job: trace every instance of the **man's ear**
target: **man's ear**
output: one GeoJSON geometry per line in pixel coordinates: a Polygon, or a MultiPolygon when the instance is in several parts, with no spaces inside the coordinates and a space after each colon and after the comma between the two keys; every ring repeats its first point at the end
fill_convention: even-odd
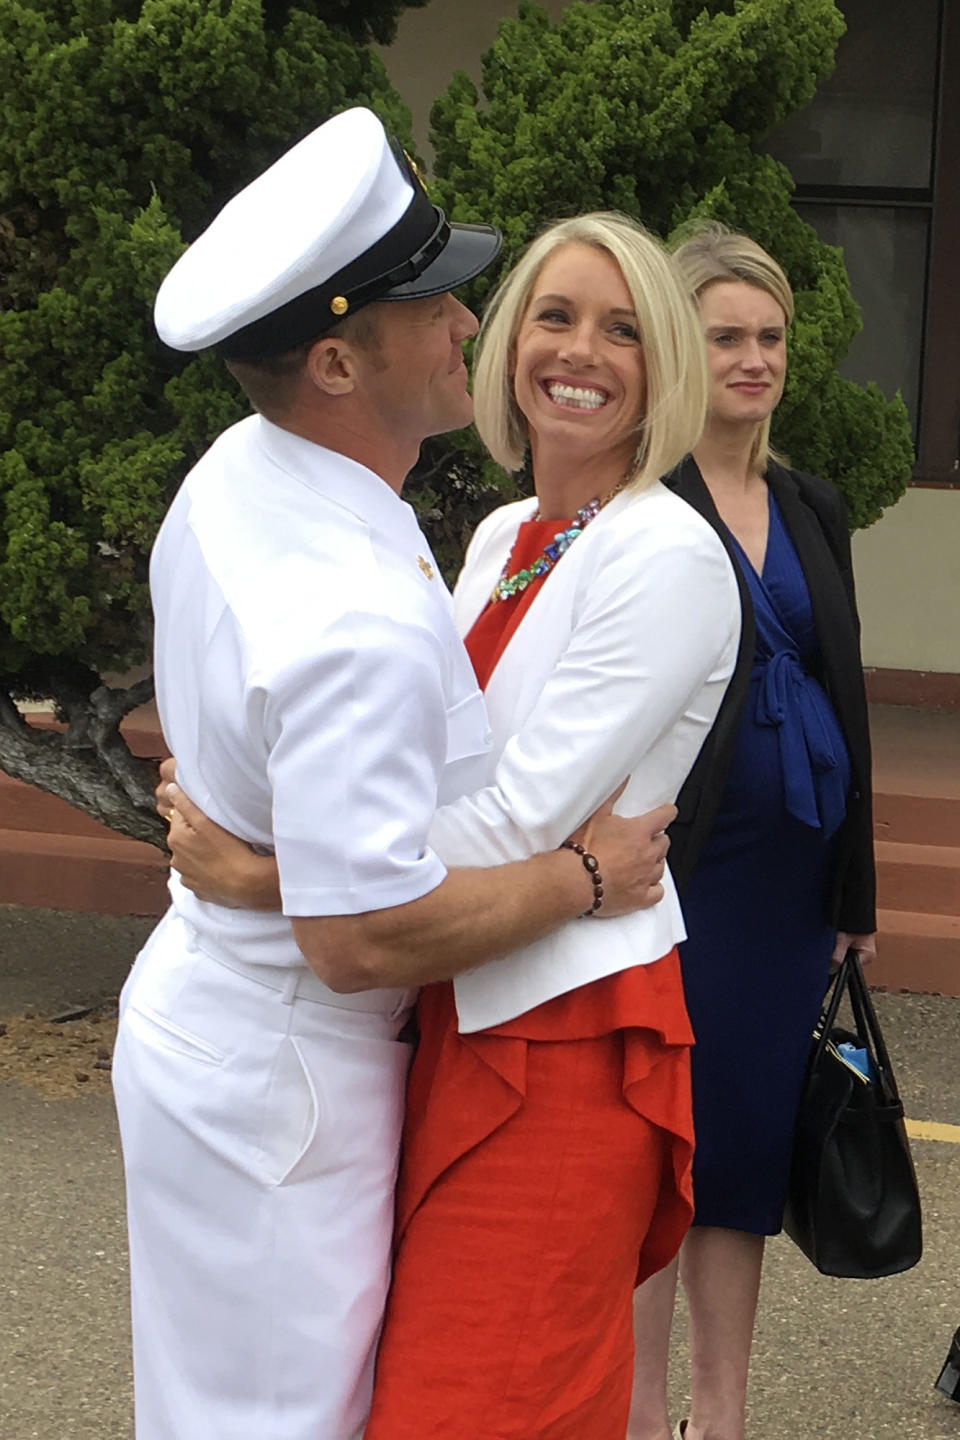
{"type": "Polygon", "coordinates": [[[358,368],[356,352],[347,340],[338,335],[320,338],[307,353],[305,368],[309,381],[325,394],[333,396],[352,393],[357,384],[358,368]]]}

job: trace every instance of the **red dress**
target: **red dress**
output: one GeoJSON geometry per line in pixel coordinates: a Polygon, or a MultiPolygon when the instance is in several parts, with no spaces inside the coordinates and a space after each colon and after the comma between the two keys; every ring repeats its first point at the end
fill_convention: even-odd
{"type": "MultiPolygon", "coordinates": [[[[625,1433],[632,1379],[632,1289],[675,1255],[692,1217],[691,1167],[693,1144],[689,1067],[690,1033],[676,950],[659,960],[583,986],[494,1029],[468,1035],[458,1033],[452,983],[425,987],[418,1006],[421,1037],[411,1074],[398,1196],[394,1278],[379,1355],[373,1409],[364,1440],[613,1440],[625,1433]]],[[[465,642],[483,687],[543,579],[520,594],[483,611],[465,642]]],[[[511,573],[532,562],[559,527],[556,520],[524,522],[511,555],[511,573]]],[[[603,944],[603,921],[582,920],[603,944]]]]}

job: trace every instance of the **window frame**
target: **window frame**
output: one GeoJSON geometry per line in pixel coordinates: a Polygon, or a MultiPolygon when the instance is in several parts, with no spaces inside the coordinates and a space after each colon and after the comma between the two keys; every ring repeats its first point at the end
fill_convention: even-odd
{"type": "Polygon", "coordinates": [[[942,0],[934,141],[934,164],[924,341],[920,383],[921,406],[914,484],[921,487],[960,488],[960,279],[956,257],[960,256],[960,187],[955,178],[960,170],[960,105],[950,87],[949,76],[960,74],[960,0],[942,0]]]}
{"type": "Polygon", "coordinates": [[[864,186],[820,183],[795,185],[794,199],[807,207],[820,203],[838,207],[903,208],[925,211],[929,218],[924,284],[916,433],[916,460],[911,484],[918,487],[960,489],[960,277],[956,258],[960,255],[960,185],[952,178],[960,174],[960,108],[947,77],[960,74],[960,0],[940,0],[931,175],[929,187],[864,186]]]}

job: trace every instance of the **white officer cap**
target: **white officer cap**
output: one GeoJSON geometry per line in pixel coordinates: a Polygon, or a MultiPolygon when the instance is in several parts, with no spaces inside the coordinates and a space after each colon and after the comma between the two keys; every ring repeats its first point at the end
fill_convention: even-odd
{"type": "Polygon", "coordinates": [[[159,337],[174,349],[190,352],[216,346],[226,359],[256,361],[324,334],[335,322],[374,300],[403,300],[444,293],[478,275],[497,255],[502,238],[494,227],[447,223],[443,211],[432,204],[410,161],[371,111],[358,107],[337,115],[305,137],[225,205],[168,273],[157,295],[154,316],[159,337]]]}

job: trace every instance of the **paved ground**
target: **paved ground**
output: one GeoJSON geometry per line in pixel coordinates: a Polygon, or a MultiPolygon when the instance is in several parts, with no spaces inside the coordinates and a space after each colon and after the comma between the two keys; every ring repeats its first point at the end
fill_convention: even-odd
{"type": "MultiPolygon", "coordinates": [[[[49,1102],[27,1088],[11,1084],[0,1089],[0,1440],[129,1440],[132,1436],[121,1173],[111,1102],[101,1097],[49,1102]]],[[[819,1276],[785,1238],[771,1244],[764,1282],[750,1393],[750,1440],[920,1440],[958,1440],[960,1410],[931,1389],[954,1328],[960,1324],[960,1143],[917,1141],[914,1148],[925,1203],[926,1253],[920,1266],[906,1275],[879,1282],[834,1282],[819,1276]]],[[[28,1003],[53,1010],[115,992],[148,922],[106,917],[78,917],[0,907],[0,1015],[15,1013],[28,1003]]],[[[878,1005],[912,1118],[960,1124],[960,1000],[892,995],[878,997],[878,1005]]],[[[685,1413],[685,1352],[678,1326],[672,1384],[676,1415],[685,1413]]]]}

